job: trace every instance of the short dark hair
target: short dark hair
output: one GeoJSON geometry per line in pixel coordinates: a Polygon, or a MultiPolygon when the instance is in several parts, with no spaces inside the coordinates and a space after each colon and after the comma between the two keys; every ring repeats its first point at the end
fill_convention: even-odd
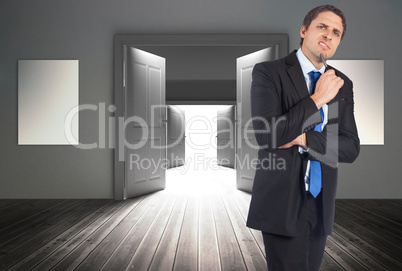
{"type": "MultiPolygon", "coordinates": [[[[322,5],[314,8],[308,12],[303,21],[303,27],[304,25],[307,30],[313,20],[321,13],[324,12],[332,12],[340,17],[342,20],[343,29],[341,39],[342,40],[346,32],[346,20],[344,15],[342,11],[334,6],[332,5],[322,5]]],[[[300,45],[301,46],[302,46],[304,38],[301,38],[300,45]]]]}

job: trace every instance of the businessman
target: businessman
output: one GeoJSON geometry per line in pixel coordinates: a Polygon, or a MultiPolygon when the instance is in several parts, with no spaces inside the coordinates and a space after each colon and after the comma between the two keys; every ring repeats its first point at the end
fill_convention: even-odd
{"type": "Polygon", "coordinates": [[[347,76],[330,66],[326,68],[320,56],[322,54],[324,59],[332,58],[346,31],[346,24],[343,12],[330,4],[313,8],[305,17],[300,32],[301,40],[299,49],[292,52],[286,57],[275,61],[259,63],[254,66],[251,94],[251,107],[254,131],[259,147],[258,157],[260,162],[256,172],[247,222],[247,226],[262,231],[269,271],[282,270],[319,270],[323,255],[327,236],[332,233],[337,182],[337,162],[351,163],[358,157],[360,146],[354,115],[353,84],[347,76]],[[264,162],[274,155],[285,160],[285,167],[277,168],[264,167],[264,162]]]}

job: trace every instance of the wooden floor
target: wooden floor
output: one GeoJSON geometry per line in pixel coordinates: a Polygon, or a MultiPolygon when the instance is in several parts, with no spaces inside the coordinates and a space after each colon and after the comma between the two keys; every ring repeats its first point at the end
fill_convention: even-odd
{"type": "MultiPolygon", "coordinates": [[[[168,189],[148,195],[124,201],[104,200],[0,200],[0,270],[179,270],[266,270],[266,266],[261,233],[244,227],[250,198],[249,194],[235,190],[232,185],[224,182],[206,188],[192,184],[192,193],[187,189],[168,189]]],[[[320,270],[402,270],[402,200],[337,200],[334,233],[328,239],[325,255],[320,270]]],[[[182,183],[179,187],[187,186],[182,183]]]]}

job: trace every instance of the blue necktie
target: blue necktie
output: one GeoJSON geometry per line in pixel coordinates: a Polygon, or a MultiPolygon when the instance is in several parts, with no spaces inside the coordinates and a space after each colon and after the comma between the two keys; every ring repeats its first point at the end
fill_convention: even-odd
{"type": "MultiPolygon", "coordinates": [[[[322,185],[322,176],[321,165],[319,161],[314,160],[310,160],[310,176],[309,189],[310,193],[314,196],[314,199],[320,193],[322,185]]],[[[316,83],[321,75],[321,73],[312,71],[308,73],[311,79],[312,85],[312,95],[314,92],[316,83]]],[[[321,132],[323,122],[319,123],[314,129],[314,131],[321,132]]],[[[324,118],[324,114],[322,108],[320,108],[321,119],[323,120],[324,118]]]]}

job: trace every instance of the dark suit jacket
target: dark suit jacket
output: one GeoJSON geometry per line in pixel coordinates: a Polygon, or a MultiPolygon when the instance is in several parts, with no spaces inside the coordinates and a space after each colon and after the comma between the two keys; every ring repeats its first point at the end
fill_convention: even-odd
{"type": "Polygon", "coordinates": [[[321,133],[314,131],[314,127],[321,122],[321,116],[314,102],[310,97],[302,71],[296,55],[296,50],[286,57],[275,61],[257,63],[253,70],[253,79],[251,91],[251,107],[255,136],[260,148],[258,154],[259,161],[270,160],[274,158],[281,167],[264,167],[262,161],[256,171],[247,223],[248,227],[275,234],[279,234],[287,236],[296,236],[302,233],[305,225],[305,208],[306,196],[304,178],[308,159],[313,159],[321,161],[322,169],[322,196],[316,199],[322,199],[322,213],[325,233],[329,235],[332,231],[337,183],[337,162],[353,162],[359,154],[360,146],[354,115],[353,86],[351,80],[337,70],[331,67],[344,81],[344,85],[339,91],[337,95],[328,105],[328,114],[329,122],[321,133]],[[300,155],[297,145],[287,149],[276,149],[291,141],[305,131],[310,152],[300,155]]]}

